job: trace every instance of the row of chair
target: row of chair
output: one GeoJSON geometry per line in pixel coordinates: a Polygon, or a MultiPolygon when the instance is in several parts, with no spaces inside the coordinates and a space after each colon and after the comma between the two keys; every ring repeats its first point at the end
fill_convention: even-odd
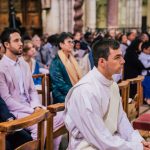
{"type": "Polygon", "coordinates": [[[143,112],[139,115],[139,109],[140,107],[143,103],[143,95],[142,82],[144,78],[143,76],[138,76],[138,77],[131,79],[129,79],[118,84],[120,89],[121,95],[122,97],[123,107],[130,121],[133,119],[131,109],[130,105],[136,106],[134,110],[137,112],[135,116],[134,115],[134,120],[132,122],[133,128],[139,130],[142,136],[145,138],[149,137],[150,125],[150,112],[149,107],[143,112]],[[137,88],[136,93],[134,97],[134,101],[132,103],[128,103],[130,87],[131,84],[136,84],[137,88]]]}
{"type": "Polygon", "coordinates": [[[35,124],[38,124],[38,139],[26,143],[17,148],[16,150],[44,150],[44,142],[45,144],[44,137],[44,130],[45,130],[44,126],[44,122],[47,122],[47,127],[46,131],[47,135],[46,140],[46,149],[49,150],[53,150],[53,139],[66,132],[68,131],[66,129],[63,123],[59,128],[57,128],[54,132],[53,127],[53,121],[54,117],[58,111],[62,111],[65,108],[63,103],[61,104],[57,104],[49,105],[52,104],[52,101],[50,93],[51,91],[51,85],[50,78],[49,74],[37,74],[32,76],[34,78],[41,78],[42,80],[41,88],[39,89],[37,89],[38,94],[42,95],[42,104],[45,106],[47,106],[47,110],[42,109],[26,117],[19,119],[7,122],[0,123],[0,148],[1,150],[5,150],[6,148],[6,138],[7,134],[10,134],[21,129],[31,126],[35,124]]]}
{"type": "Polygon", "coordinates": [[[123,106],[124,110],[126,113],[129,119],[130,120],[131,120],[130,115],[131,117],[131,113],[130,111],[131,105],[135,107],[136,115],[135,117],[138,117],[139,115],[139,109],[140,107],[143,103],[143,95],[142,82],[144,78],[143,76],[138,76],[138,77],[131,79],[125,80],[121,82],[118,84],[120,91],[122,99],[123,106]],[[130,85],[132,84],[135,84],[137,88],[136,93],[134,97],[132,102],[131,103],[127,102],[129,101],[130,85]]]}
{"type": "MultiPolygon", "coordinates": [[[[42,79],[42,87],[40,91],[39,89],[37,93],[42,94],[42,102],[44,105],[48,104],[47,109],[48,110],[41,110],[30,115],[30,116],[20,119],[8,122],[0,123],[0,140],[1,150],[5,150],[5,145],[6,135],[11,132],[13,132],[19,129],[25,128],[34,124],[38,124],[38,138],[36,141],[32,141],[25,144],[17,149],[18,150],[28,149],[29,150],[37,150],[35,149],[43,150],[44,148],[44,123],[46,120],[47,124],[47,128],[46,149],[49,150],[53,150],[53,139],[67,132],[66,128],[65,127],[63,123],[61,127],[60,127],[54,131],[53,128],[53,120],[58,111],[61,111],[65,109],[64,103],[58,104],[48,105],[52,103],[51,102],[50,91],[51,91],[50,86],[50,80],[49,75],[46,75],[41,74],[37,75],[34,75],[33,78],[41,77],[42,79]],[[47,90],[47,94],[45,94],[46,92],[47,90]]],[[[139,115],[139,106],[141,102],[142,94],[142,88],[141,84],[143,79],[144,78],[139,76],[139,77],[132,79],[127,80],[122,82],[118,84],[120,89],[123,102],[123,107],[128,116],[129,114],[128,110],[129,106],[128,101],[130,88],[130,84],[135,83],[137,84],[137,92],[135,97],[135,101],[137,104],[137,110],[139,115]]]]}
{"type": "Polygon", "coordinates": [[[6,148],[6,138],[7,134],[10,134],[18,130],[31,126],[35,124],[38,124],[38,131],[37,140],[34,140],[26,143],[17,148],[16,150],[44,150],[44,142],[45,144],[44,135],[44,130],[47,130],[46,143],[46,149],[49,150],[53,150],[53,139],[64,133],[68,132],[67,131],[63,123],[59,128],[55,129],[55,132],[53,129],[53,119],[57,112],[60,111],[64,110],[64,104],[55,104],[47,107],[47,110],[42,109],[26,117],[19,119],[7,122],[0,123],[0,148],[1,150],[5,150],[6,148]],[[47,123],[47,129],[44,128],[44,125],[46,121],[47,123]]]}

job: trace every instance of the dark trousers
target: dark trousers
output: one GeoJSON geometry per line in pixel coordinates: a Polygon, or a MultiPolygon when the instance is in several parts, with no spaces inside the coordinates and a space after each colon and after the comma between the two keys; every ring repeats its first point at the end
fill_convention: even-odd
{"type": "Polygon", "coordinates": [[[14,133],[10,134],[7,135],[6,140],[6,150],[13,150],[23,144],[27,142],[32,140],[32,138],[30,134],[31,133],[29,133],[25,130],[20,130],[22,131],[18,131],[14,133]]]}
{"type": "MultiPolygon", "coordinates": [[[[30,134],[30,133],[25,130],[20,130],[22,131],[18,131],[13,133],[8,134],[6,138],[6,149],[8,150],[12,150],[21,145],[27,142],[27,141],[31,141],[32,139],[31,135],[30,134]]],[[[11,113],[10,112],[8,109],[8,108],[5,102],[1,97],[0,99],[0,122],[4,122],[6,121],[10,118],[14,118],[15,120],[15,116],[11,113]]]]}

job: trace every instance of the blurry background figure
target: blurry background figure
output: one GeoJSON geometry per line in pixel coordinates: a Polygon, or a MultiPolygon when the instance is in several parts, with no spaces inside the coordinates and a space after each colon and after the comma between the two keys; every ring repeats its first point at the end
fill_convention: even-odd
{"type": "Polygon", "coordinates": [[[43,48],[42,50],[42,43],[41,39],[38,35],[34,35],[32,39],[32,41],[37,53],[36,52],[35,58],[38,63],[41,69],[42,68],[48,69],[48,68],[45,64],[42,53],[43,48]]]}
{"type": "Polygon", "coordinates": [[[54,34],[50,36],[47,38],[47,42],[44,46],[43,44],[42,51],[42,53],[41,51],[43,58],[43,59],[45,63],[45,64],[49,69],[52,60],[54,59],[58,51],[57,41],[58,39],[58,34],[54,34]]]}
{"type": "MultiPolygon", "coordinates": [[[[23,52],[23,57],[25,61],[29,64],[30,69],[33,75],[34,74],[38,74],[40,73],[39,69],[40,69],[39,65],[35,59],[34,58],[34,57],[36,53],[36,51],[31,40],[26,40],[24,41],[23,52]]],[[[35,85],[41,85],[41,78],[35,78],[37,79],[33,79],[35,85]]]]}
{"type": "Polygon", "coordinates": [[[73,52],[72,52],[74,56],[78,62],[83,58],[86,53],[87,52],[81,49],[81,45],[80,41],[76,40],[74,42],[74,48],[73,52]]]}
{"type": "Polygon", "coordinates": [[[127,40],[128,40],[126,35],[125,34],[121,34],[121,35],[118,40],[119,40],[120,44],[120,48],[122,52],[123,56],[125,55],[127,47],[128,47],[127,40]]]}
{"type": "Polygon", "coordinates": [[[127,40],[128,47],[131,43],[131,42],[135,40],[136,36],[136,32],[134,31],[129,32],[127,33],[127,37],[128,41],[127,40]]]}
{"type": "Polygon", "coordinates": [[[5,49],[1,43],[0,44],[0,60],[2,58],[5,53],[5,49]]]}
{"type": "Polygon", "coordinates": [[[145,102],[149,105],[150,105],[150,69],[149,71],[150,65],[150,42],[144,42],[141,47],[142,51],[140,55],[139,56],[139,60],[141,61],[145,68],[149,68],[147,70],[143,69],[142,71],[142,75],[146,76],[145,77],[142,83],[143,87],[143,90],[144,94],[143,92],[145,102]]]}
{"type": "Polygon", "coordinates": [[[139,39],[144,42],[145,42],[149,41],[149,37],[147,33],[142,33],[139,35],[139,39]]]}

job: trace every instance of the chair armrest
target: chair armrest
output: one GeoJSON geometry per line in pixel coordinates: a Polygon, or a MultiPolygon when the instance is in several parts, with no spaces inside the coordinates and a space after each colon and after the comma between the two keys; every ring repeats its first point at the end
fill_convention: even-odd
{"type": "Polygon", "coordinates": [[[41,78],[45,77],[45,74],[36,74],[32,75],[32,78],[37,78],[41,77],[41,78]]]}
{"type": "Polygon", "coordinates": [[[58,104],[54,104],[47,106],[47,109],[52,113],[56,113],[60,111],[63,111],[65,108],[65,104],[63,103],[56,103],[58,104]]]}
{"type": "Polygon", "coordinates": [[[42,121],[43,119],[43,121],[49,117],[49,112],[48,110],[40,109],[40,110],[26,117],[19,119],[6,122],[0,123],[0,132],[10,132],[24,128],[28,127],[29,126],[33,126],[31,125],[36,124],[42,121]]]}
{"type": "Polygon", "coordinates": [[[134,83],[138,81],[143,81],[144,80],[144,76],[138,76],[138,77],[130,79],[127,79],[127,81],[134,83]]]}

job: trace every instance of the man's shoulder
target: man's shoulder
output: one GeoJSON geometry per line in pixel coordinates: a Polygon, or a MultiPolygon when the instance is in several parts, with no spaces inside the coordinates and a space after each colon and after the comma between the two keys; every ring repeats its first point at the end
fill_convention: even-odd
{"type": "Polygon", "coordinates": [[[93,81],[93,79],[90,73],[89,73],[83,77],[74,87],[75,88],[87,90],[86,89],[90,90],[88,89],[93,89],[95,85],[93,81]]]}
{"type": "Polygon", "coordinates": [[[5,59],[6,58],[2,58],[0,61],[0,70],[2,70],[6,69],[6,67],[8,64],[5,59]]]}

